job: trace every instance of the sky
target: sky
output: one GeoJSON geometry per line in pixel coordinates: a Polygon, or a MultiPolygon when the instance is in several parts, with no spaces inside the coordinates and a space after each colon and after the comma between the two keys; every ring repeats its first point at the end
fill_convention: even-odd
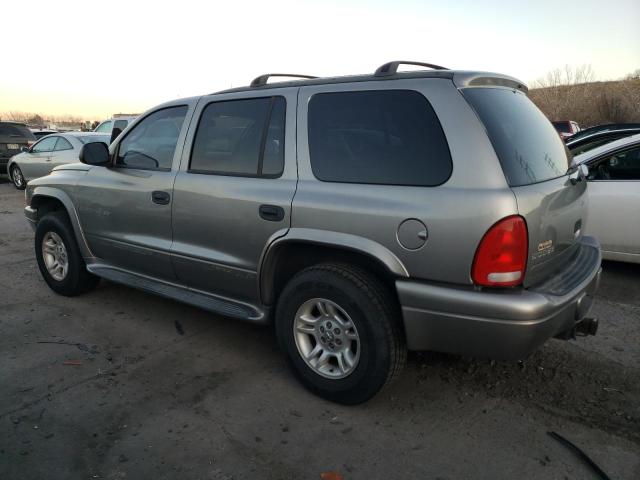
{"type": "Polygon", "coordinates": [[[512,75],[529,84],[553,69],[590,64],[598,80],[617,79],[640,68],[640,0],[527,1],[473,0],[399,0],[371,1],[355,0],[239,1],[194,0],[166,1],[113,0],[98,2],[67,0],[2,1],[2,63],[0,67],[0,112],[19,111],[55,115],[72,114],[96,121],[118,113],[137,113],[174,98],[206,94],[230,87],[245,86],[255,77],[266,72],[287,72],[331,76],[373,72],[380,65],[391,60],[415,60],[443,65],[449,68],[492,71],[512,75]]]}

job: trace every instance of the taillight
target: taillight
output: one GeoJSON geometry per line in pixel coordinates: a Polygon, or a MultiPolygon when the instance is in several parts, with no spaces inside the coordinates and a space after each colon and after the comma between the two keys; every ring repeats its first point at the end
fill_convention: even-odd
{"type": "Polygon", "coordinates": [[[528,252],[528,233],[525,221],[521,216],[515,215],[504,218],[492,226],[484,236],[477,249],[472,269],[472,278],[475,284],[485,286],[512,286],[521,284],[525,274],[528,252]]]}

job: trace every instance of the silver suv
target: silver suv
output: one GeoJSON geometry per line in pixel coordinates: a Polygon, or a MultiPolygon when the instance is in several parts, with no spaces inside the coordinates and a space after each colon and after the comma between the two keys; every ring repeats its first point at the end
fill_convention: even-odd
{"type": "Polygon", "coordinates": [[[274,322],[277,338],[295,373],[309,390],[336,402],[357,403],[369,399],[402,370],[408,348],[505,359],[523,358],[550,338],[594,333],[598,323],[587,315],[599,280],[601,257],[598,242],[583,234],[587,205],[585,171],[575,165],[552,125],[527,97],[527,88],[518,80],[499,74],[447,70],[427,63],[433,70],[398,72],[398,65],[414,62],[390,62],[371,75],[267,83],[270,74],[259,77],[248,87],[165,103],[141,115],[108,147],[100,142],[84,145],[79,164],[59,166],[48,176],[28,183],[25,214],[35,228],[37,264],[52,290],[69,297],[94,288],[101,277],[204,308],[215,313],[259,324],[274,322]]]}

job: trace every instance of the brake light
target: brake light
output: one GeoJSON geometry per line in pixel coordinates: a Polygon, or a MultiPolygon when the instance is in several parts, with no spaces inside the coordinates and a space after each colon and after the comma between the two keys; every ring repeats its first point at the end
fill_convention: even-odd
{"type": "Polygon", "coordinates": [[[472,278],[475,284],[485,286],[512,286],[521,284],[525,274],[528,251],[528,233],[525,221],[521,216],[515,215],[504,218],[492,226],[483,237],[476,251],[472,271],[472,278]]]}

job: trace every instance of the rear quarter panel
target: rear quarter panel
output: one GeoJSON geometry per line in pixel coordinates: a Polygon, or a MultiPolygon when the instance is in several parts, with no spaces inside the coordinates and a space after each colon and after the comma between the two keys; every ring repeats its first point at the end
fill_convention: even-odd
{"type": "Polygon", "coordinates": [[[298,151],[299,185],[293,202],[292,228],[312,228],[364,237],[376,242],[395,254],[411,277],[449,283],[471,284],[470,273],[476,249],[482,237],[491,225],[503,217],[517,213],[517,206],[513,194],[507,185],[499,163],[482,125],[451,80],[430,78],[301,87],[298,108],[298,151]],[[324,182],[316,179],[311,169],[307,130],[307,113],[309,101],[314,94],[325,92],[376,90],[382,89],[413,89],[424,95],[431,104],[439,118],[449,145],[453,163],[452,175],[443,185],[435,187],[415,187],[324,182]],[[402,248],[397,239],[397,229],[404,220],[413,218],[420,220],[427,226],[428,238],[425,245],[416,251],[402,248]]]}

